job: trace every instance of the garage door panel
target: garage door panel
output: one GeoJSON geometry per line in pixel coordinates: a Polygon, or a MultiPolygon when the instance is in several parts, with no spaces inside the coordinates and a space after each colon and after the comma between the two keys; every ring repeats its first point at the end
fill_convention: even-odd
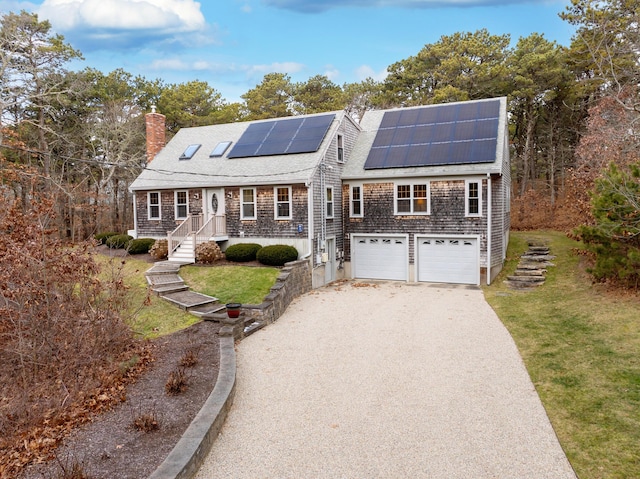
{"type": "Polygon", "coordinates": [[[462,284],[477,284],[479,272],[478,243],[477,238],[423,238],[418,238],[418,281],[431,282],[440,282],[462,284]]]}
{"type": "Polygon", "coordinates": [[[355,236],[354,241],[354,277],[359,278],[378,279],[401,280],[406,280],[407,276],[407,238],[378,236],[372,237],[361,237],[355,236]]]}

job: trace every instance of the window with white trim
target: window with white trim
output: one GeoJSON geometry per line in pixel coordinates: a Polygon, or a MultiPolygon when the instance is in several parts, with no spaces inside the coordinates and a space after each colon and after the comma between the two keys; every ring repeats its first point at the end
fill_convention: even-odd
{"type": "Polygon", "coordinates": [[[327,187],[326,190],[326,195],[325,199],[326,205],[326,218],[329,219],[333,219],[334,217],[334,191],[333,187],[327,187]]]}
{"type": "Polygon", "coordinates": [[[343,135],[339,134],[337,136],[337,161],[340,162],[344,162],[344,146],[343,135]]]}
{"type": "Polygon", "coordinates": [[[160,192],[148,192],[148,199],[147,203],[148,207],[148,220],[157,220],[161,219],[161,197],[160,192]]]}
{"type": "Polygon", "coordinates": [[[364,217],[363,206],[363,187],[359,185],[351,186],[350,217],[364,217]]]}
{"type": "Polygon", "coordinates": [[[174,195],[175,213],[175,219],[186,219],[188,214],[188,192],[185,190],[181,191],[175,191],[174,195]]]}
{"type": "Polygon", "coordinates": [[[241,220],[256,220],[256,192],[255,188],[243,188],[240,190],[241,212],[241,220]]]}
{"type": "Polygon", "coordinates": [[[428,183],[406,184],[400,184],[396,185],[395,196],[396,196],[395,207],[395,214],[422,214],[426,215],[430,214],[430,184],[428,183]]]}
{"type": "Polygon", "coordinates": [[[274,187],[275,209],[275,219],[291,219],[291,187],[274,187]]]}
{"type": "Polygon", "coordinates": [[[482,212],[481,203],[482,205],[481,189],[482,181],[467,180],[465,186],[465,215],[472,217],[481,216],[482,212]]]}

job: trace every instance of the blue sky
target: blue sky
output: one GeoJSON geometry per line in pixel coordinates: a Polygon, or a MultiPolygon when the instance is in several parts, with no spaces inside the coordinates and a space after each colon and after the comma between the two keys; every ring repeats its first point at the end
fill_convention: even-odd
{"type": "Polygon", "coordinates": [[[485,28],[492,34],[510,34],[513,44],[521,37],[537,32],[563,45],[569,44],[574,29],[557,16],[570,4],[570,0],[215,0],[197,2],[193,0],[46,0],[34,1],[0,0],[0,12],[25,10],[35,12],[52,23],[54,32],[64,35],[68,42],[83,53],[85,60],[72,68],[94,67],[106,73],[118,68],[151,79],[159,78],[168,83],[178,83],[194,80],[206,81],[228,101],[239,101],[241,95],[258,84],[268,72],[288,73],[293,81],[304,81],[317,74],[325,75],[337,84],[360,81],[370,77],[381,80],[390,64],[416,54],[425,44],[437,42],[441,36],[485,28]]]}

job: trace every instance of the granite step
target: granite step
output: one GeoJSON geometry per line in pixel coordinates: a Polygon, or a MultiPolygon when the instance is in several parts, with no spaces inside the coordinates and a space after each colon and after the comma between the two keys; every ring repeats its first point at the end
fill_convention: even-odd
{"type": "Polygon", "coordinates": [[[188,290],[183,290],[185,291],[173,292],[161,295],[162,298],[174,304],[184,310],[189,311],[194,308],[219,302],[217,298],[206,295],[188,290]]]}

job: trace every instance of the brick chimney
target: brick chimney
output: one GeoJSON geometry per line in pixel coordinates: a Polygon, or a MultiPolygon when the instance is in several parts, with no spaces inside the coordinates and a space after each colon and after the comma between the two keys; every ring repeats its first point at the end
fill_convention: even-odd
{"type": "Polygon", "coordinates": [[[150,163],[161,149],[165,146],[166,142],[165,129],[165,122],[166,116],[155,112],[155,106],[152,106],[152,112],[145,115],[146,131],[146,149],[147,163],[150,163]]]}

